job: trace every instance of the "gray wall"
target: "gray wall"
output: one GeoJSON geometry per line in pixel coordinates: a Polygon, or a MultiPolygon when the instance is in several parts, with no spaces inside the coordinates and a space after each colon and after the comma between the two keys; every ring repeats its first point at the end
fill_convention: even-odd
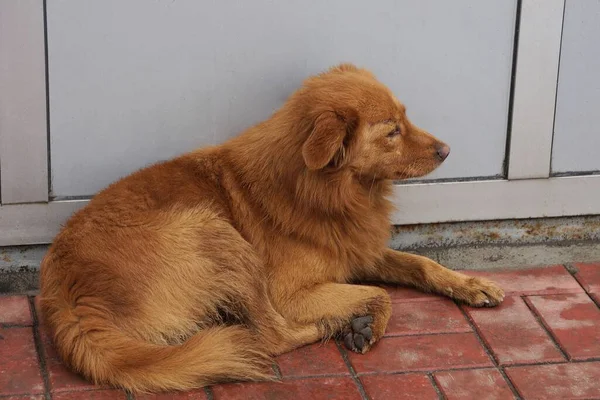
{"type": "Polygon", "coordinates": [[[59,0],[47,2],[52,195],[57,196],[84,196],[93,194],[113,180],[151,162],[171,157],[197,146],[221,142],[270,115],[300,83],[304,77],[341,61],[350,61],[372,69],[407,105],[410,118],[453,146],[452,156],[431,178],[493,177],[502,174],[505,151],[516,0],[475,1],[471,0],[379,0],[376,7],[370,2],[354,0],[233,1],[161,0],[59,0]]]}
{"type": "Polygon", "coordinates": [[[599,171],[600,167],[600,59],[600,0],[572,0],[566,2],[563,30],[556,110],[555,125],[552,158],[552,169],[553,173],[599,171]]]}

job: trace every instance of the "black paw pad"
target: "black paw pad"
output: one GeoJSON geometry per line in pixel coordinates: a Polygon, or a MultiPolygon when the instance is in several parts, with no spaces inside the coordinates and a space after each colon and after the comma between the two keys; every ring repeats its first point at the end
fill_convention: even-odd
{"type": "Polygon", "coordinates": [[[371,325],[373,321],[373,317],[369,315],[366,316],[358,317],[352,320],[349,326],[344,330],[343,335],[344,344],[347,349],[361,353],[367,344],[368,345],[373,336],[371,325]]]}

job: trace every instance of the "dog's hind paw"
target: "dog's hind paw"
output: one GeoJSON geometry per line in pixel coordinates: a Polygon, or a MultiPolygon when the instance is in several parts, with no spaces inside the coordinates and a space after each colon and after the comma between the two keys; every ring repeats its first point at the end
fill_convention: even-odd
{"type": "Polygon", "coordinates": [[[342,334],[345,347],[350,350],[359,353],[365,353],[373,343],[373,334],[371,326],[373,322],[373,316],[368,315],[354,318],[351,322],[344,330],[342,334]]]}

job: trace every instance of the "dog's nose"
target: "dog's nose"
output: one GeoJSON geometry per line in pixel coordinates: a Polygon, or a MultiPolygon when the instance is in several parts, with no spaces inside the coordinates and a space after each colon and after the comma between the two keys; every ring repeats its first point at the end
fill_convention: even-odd
{"type": "Polygon", "coordinates": [[[443,161],[447,158],[450,152],[450,147],[447,145],[444,144],[437,147],[437,153],[439,158],[443,161]]]}

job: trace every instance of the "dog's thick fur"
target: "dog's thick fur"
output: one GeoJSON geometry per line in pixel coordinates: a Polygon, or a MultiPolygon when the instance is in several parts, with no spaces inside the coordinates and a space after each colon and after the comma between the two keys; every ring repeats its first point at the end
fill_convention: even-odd
{"type": "Polygon", "coordinates": [[[97,383],[106,383],[135,391],[188,389],[226,380],[269,379],[272,356],[340,333],[349,349],[364,353],[383,335],[391,312],[389,295],[380,287],[355,284],[359,282],[385,282],[408,285],[449,296],[475,306],[496,305],[503,299],[503,291],[491,282],[453,272],[428,259],[388,249],[391,181],[424,175],[436,168],[448,154],[449,148],[407,120],[404,106],[368,71],[345,64],[308,79],[272,117],[222,145],[198,150],[137,172],[102,191],[68,221],[44,258],[41,270],[41,311],[62,359],[73,369],[97,383]]]}

